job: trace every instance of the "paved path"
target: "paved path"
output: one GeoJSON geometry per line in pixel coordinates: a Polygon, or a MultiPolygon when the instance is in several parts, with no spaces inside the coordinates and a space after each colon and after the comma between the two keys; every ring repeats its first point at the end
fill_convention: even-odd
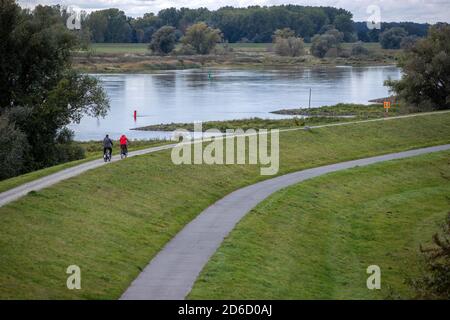
{"type": "MultiPolygon", "coordinates": [[[[92,169],[105,165],[102,159],[99,159],[66,169],[19,186],[4,192],[0,194],[0,207],[1,207],[26,195],[31,191],[37,191],[48,187],[62,181],[78,175],[92,169]]],[[[351,125],[363,123],[383,121],[415,117],[419,117],[444,113],[449,113],[450,110],[445,110],[443,111],[425,113],[420,113],[394,117],[344,122],[313,126],[306,128],[303,127],[299,128],[283,129],[279,131],[283,132],[330,127],[339,126],[351,125]]],[[[129,157],[131,157],[173,148],[175,144],[160,146],[132,152],[129,153],[129,157]]],[[[120,156],[116,156],[111,160],[114,162],[119,160],[120,156]]],[[[253,134],[244,134],[246,136],[253,134]]]]}
{"type": "Polygon", "coordinates": [[[223,198],[205,210],[191,222],[180,232],[160,251],[120,298],[126,300],[157,300],[162,299],[179,300],[184,299],[191,289],[200,272],[208,261],[218,248],[224,239],[235,226],[252,208],[272,194],[284,188],[308,179],[328,173],[390,160],[406,158],[427,153],[446,150],[450,150],[450,144],[374,157],[335,164],[296,172],[261,182],[255,184],[236,191],[223,198]]]}
{"type": "MultiPolygon", "coordinates": [[[[46,188],[59,182],[70,178],[76,176],[89,170],[94,169],[106,164],[103,159],[100,159],[91,161],[66,169],[60,171],[24,184],[4,192],[0,194],[0,207],[5,205],[22,197],[29,193],[31,191],[37,191],[46,188]]],[[[172,144],[135,151],[129,153],[129,157],[150,153],[173,148],[175,144],[172,144]]],[[[112,162],[120,161],[120,154],[112,157],[112,162]]]]}

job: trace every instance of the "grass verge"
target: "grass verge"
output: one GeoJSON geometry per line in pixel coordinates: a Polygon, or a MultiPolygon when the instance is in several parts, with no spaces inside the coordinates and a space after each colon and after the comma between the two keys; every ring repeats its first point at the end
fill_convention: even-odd
{"type": "MultiPolygon", "coordinates": [[[[23,184],[52,174],[78,165],[90,161],[100,158],[102,158],[103,153],[102,148],[102,142],[98,141],[91,141],[87,142],[74,142],[80,145],[85,149],[86,157],[82,159],[38,170],[12,178],[0,181],[0,192],[4,192],[8,190],[23,184]]],[[[134,151],[170,143],[162,140],[142,140],[140,141],[132,141],[129,148],[129,151],[134,151]]],[[[113,151],[113,155],[120,153],[120,147],[118,142],[116,142],[113,151]]]]}
{"type": "MultiPolygon", "coordinates": [[[[0,209],[0,299],[117,299],[150,260],[175,234],[204,209],[233,190],[262,180],[258,165],[176,166],[172,164],[169,150],[128,159],[95,169],[46,189],[29,195],[0,209]],[[79,265],[82,273],[82,290],[67,290],[66,285],[67,275],[66,270],[69,265],[79,265]]],[[[289,131],[280,134],[280,174],[331,163],[450,142],[450,114],[439,114],[404,119],[316,129],[308,131],[289,131]]]]}
{"type": "Polygon", "coordinates": [[[189,297],[193,299],[352,299],[409,298],[415,295],[405,281],[419,275],[422,263],[419,247],[420,243],[430,243],[433,234],[443,222],[450,207],[450,152],[446,151],[412,158],[393,161],[331,174],[304,182],[278,192],[252,210],[238,225],[209,262],[196,283],[189,297]],[[366,286],[367,275],[366,270],[369,265],[377,265],[381,268],[382,290],[368,290],[366,286]]]}

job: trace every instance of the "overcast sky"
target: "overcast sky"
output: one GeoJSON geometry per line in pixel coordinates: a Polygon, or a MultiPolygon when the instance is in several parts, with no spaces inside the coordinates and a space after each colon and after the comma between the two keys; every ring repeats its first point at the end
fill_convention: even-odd
{"type": "Polygon", "coordinates": [[[251,5],[265,5],[292,4],[322,6],[332,6],[346,9],[354,13],[354,21],[366,21],[372,14],[367,12],[368,7],[372,5],[378,6],[381,11],[381,21],[403,21],[426,22],[432,23],[439,22],[450,22],[450,0],[292,0],[288,1],[278,0],[58,0],[19,0],[18,2],[23,6],[33,7],[36,4],[55,4],[72,5],[88,11],[110,8],[119,8],[125,12],[128,16],[141,16],[147,12],[152,12],[156,13],[163,8],[174,7],[187,7],[191,8],[206,7],[210,9],[216,9],[228,5],[239,7],[245,7],[251,5]]]}

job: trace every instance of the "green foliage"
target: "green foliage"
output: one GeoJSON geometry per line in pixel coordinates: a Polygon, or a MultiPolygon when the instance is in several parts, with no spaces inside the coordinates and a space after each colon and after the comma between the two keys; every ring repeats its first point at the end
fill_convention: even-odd
{"type": "Polygon", "coordinates": [[[285,38],[277,37],[274,44],[275,52],[280,55],[283,56],[297,57],[303,55],[305,51],[304,50],[304,42],[302,38],[294,37],[290,36],[292,37],[285,38]]]}
{"type": "Polygon", "coordinates": [[[406,51],[398,65],[403,69],[403,76],[401,80],[397,81],[387,81],[386,84],[406,103],[413,106],[419,110],[442,109],[450,109],[450,25],[443,25],[430,28],[428,38],[420,40],[410,49],[406,51]]]}
{"type": "Polygon", "coordinates": [[[82,25],[88,27],[92,32],[92,40],[95,42],[111,42],[122,43],[131,42],[133,31],[128,19],[123,11],[115,8],[102,10],[92,12],[82,25]]]}
{"type": "Polygon", "coordinates": [[[57,163],[56,150],[56,138],[59,131],[71,122],[79,122],[82,116],[86,114],[97,117],[105,115],[109,106],[105,93],[96,80],[86,75],[80,75],[71,70],[70,58],[72,52],[79,44],[77,35],[68,30],[64,24],[59,7],[38,6],[32,11],[22,10],[11,0],[0,1],[0,12],[2,27],[0,31],[1,44],[0,49],[0,105],[0,113],[7,115],[10,122],[25,135],[30,146],[30,155],[27,159],[25,166],[27,170],[42,168],[57,163]]]}
{"type": "Polygon", "coordinates": [[[323,58],[330,52],[335,52],[336,57],[340,49],[340,44],[343,42],[344,34],[335,29],[331,29],[320,35],[315,35],[312,40],[311,50],[311,54],[319,58],[323,58]]]}
{"type": "Polygon", "coordinates": [[[26,162],[26,158],[29,148],[25,134],[15,127],[14,124],[10,123],[6,116],[0,116],[0,164],[1,162],[0,171],[0,180],[12,177],[20,174],[25,171],[26,162]]]}
{"type": "Polygon", "coordinates": [[[222,40],[221,30],[210,28],[205,23],[201,22],[191,26],[187,29],[186,34],[181,40],[184,45],[189,45],[193,47],[198,54],[206,54],[210,53],[212,49],[216,46],[216,44],[222,40]]]}
{"type": "Polygon", "coordinates": [[[370,53],[370,51],[365,47],[364,46],[362,42],[359,42],[353,46],[351,50],[351,54],[354,56],[369,55],[370,53]]]}
{"type": "Polygon", "coordinates": [[[387,49],[400,49],[402,39],[409,35],[408,34],[405,29],[398,27],[387,30],[380,35],[380,42],[382,46],[382,48],[387,49]]]}
{"type": "Polygon", "coordinates": [[[160,54],[167,54],[171,52],[175,47],[176,40],[175,28],[170,26],[163,26],[157,31],[153,34],[151,44],[150,42],[149,48],[154,52],[160,54]]]}
{"type": "Polygon", "coordinates": [[[352,16],[350,16],[346,14],[340,14],[335,17],[333,24],[336,29],[344,34],[344,38],[343,40],[347,42],[353,42],[355,38],[354,33],[354,27],[352,19],[352,16]]]}
{"type": "Polygon", "coordinates": [[[419,279],[409,281],[417,294],[416,298],[421,299],[439,299],[450,300],[450,213],[448,213],[446,221],[442,228],[442,234],[436,233],[433,238],[434,247],[421,248],[425,259],[425,274],[419,279]]]}
{"type": "Polygon", "coordinates": [[[295,31],[289,28],[285,28],[281,29],[278,29],[274,32],[273,37],[274,42],[279,38],[287,39],[296,36],[295,31]]]}

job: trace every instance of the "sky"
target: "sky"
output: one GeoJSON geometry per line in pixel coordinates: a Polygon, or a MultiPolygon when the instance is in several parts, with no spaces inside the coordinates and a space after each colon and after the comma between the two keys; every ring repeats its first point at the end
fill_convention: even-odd
{"type": "Polygon", "coordinates": [[[122,10],[129,16],[137,17],[149,12],[157,13],[159,10],[170,7],[184,7],[193,8],[206,7],[210,9],[217,9],[224,6],[245,7],[252,5],[269,6],[271,5],[292,4],[318,6],[331,6],[346,9],[353,13],[355,21],[373,21],[373,15],[378,13],[382,21],[402,21],[425,22],[431,23],[440,22],[450,22],[450,0],[290,0],[286,1],[280,0],[20,0],[18,2],[23,6],[32,7],[37,4],[60,4],[80,8],[89,12],[107,8],[118,8],[122,10]]]}

